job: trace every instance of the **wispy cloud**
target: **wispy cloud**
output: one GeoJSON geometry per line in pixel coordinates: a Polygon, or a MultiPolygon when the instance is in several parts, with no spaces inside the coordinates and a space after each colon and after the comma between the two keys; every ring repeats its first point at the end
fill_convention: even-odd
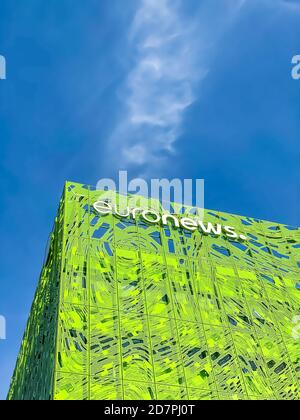
{"type": "Polygon", "coordinates": [[[208,5],[199,7],[194,13],[198,15],[195,19],[184,12],[184,2],[179,0],[142,0],[134,17],[129,32],[129,47],[132,58],[132,64],[121,97],[124,111],[110,140],[110,145],[118,157],[118,166],[123,169],[137,168],[140,172],[146,172],[149,167],[153,170],[162,166],[166,158],[176,152],[176,142],[182,133],[183,121],[187,109],[198,99],[200,82],[208,75],[209,63],[207,59],[210,49],[214,47],[218,36],[234,18],[244,4],[246,0],[230,0],[221,6],[219,1],[210,0],[208,5]],[[211,14],[214,9],[215,15],[211,14]]]}
{"type": "Polygon", "coordinates": [[[164,155],[174,151],[174,143],[180,134],[184,112],[195,100],[194,88],[197,81],[205,76],[205,69],[196,69],[195,60],[196,50],[189,21],[180,11],[180,2],[165,0],[142,0],[133,20],[129,34],[129,43],[133,57],[133,65],[128,75],[122,99],[125,106],[125,111],[111,142],[119,146],[120,158],[119,163],[126,167],[134,165],[142,166],[150,162],[157,165],[164,155]]]}
{"type": "Polygon", "coordinates": [[[129,122],[133,128],[137,129],[143,127],[152,131],[152,135],[154,150],[150,143],[146,147],[154,152],[156,148],[172,152],[173,144],[179,134],[184,111],[196,100],[193,91],[194,83],[205,75],[204,69],[197,74],[194,63],[195,57],[195,47],[192,41],[191,34],[188,29],[189,23],[179,14],[178,7],[171,6],[170,0],[144,0],[135,17],[131,32],[131,38],[136,46],[136,64],[129,76],[128,81],[129,96],[127,102],[129,113],[129,122]]]}

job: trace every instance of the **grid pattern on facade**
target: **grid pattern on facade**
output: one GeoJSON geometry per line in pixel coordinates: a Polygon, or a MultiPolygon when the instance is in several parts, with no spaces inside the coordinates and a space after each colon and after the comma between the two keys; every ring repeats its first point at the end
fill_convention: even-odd
{"type": "Polygon", "coordinates": [[[54,225],[53,231],[49,239],[44,262],[37,290],[35,295],[26,329],[24,335],[15,370],[8,395],[8,399],[24,400],[38,399],[47,400],[52,398],[53,394],[54,369],[58,308],[59,296],[60,286],[59,288],[62,247],[62,243],[64,224],[63,220],[64,208],[64,198],[62,198],[54,225]]]}
{"type": "Polygon", "coordinates": [[[204,236],[199,230],[193,233],[168,227],[150,225],[141,220],[119,219],[112,215],[100,216],[92,207],[100,192],[79,184],[67,183],[52,239],[49,256],[44,267],[8,398],[15,399],[163,399],[299,399],[300,363],[300,340],[293,333],[294,321],[300,314],[300,230],[286,226],[228,214],[205,211],[205,222],[229,224],[248,237],[247,242],[234,242],[225,237],[204,236]],[[41,361],[37,364],[36,359],[41,352],[41,361]]]}

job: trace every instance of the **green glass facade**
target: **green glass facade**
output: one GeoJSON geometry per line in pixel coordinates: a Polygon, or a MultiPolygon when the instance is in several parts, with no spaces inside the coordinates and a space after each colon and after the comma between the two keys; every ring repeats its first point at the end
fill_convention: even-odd
{"type": "Polygon", "coordinates": [[[189,400],[220,399],[300,399],[300,336],[295,331],[295,324],[300,314],[300,229],[263,221],[217,212],[205,211],[205,221],[226,224],[247,235],[248,241],[236,242],[223,236],[203,235],[200,231],[190,232],[168,226],[148,224],[139,218],[136,222],[131,218],[120,219],[112,215],[101,216],[92,208],[100,192],[81,184],[67,183],[60,205],[40,279],[9,392],[8,399],[95,399],[156,399],[189,400]]]}

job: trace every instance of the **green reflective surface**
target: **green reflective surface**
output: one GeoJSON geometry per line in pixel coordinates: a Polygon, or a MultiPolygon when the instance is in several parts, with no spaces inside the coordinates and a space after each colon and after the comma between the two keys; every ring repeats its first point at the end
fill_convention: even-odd
{"type": "Polygon", "coordinates": [[[67,183],[60,205],[49,247],[49,253],[44,265],[8,396],[9,399],[183,399],[197,400],[218,399],[299,399],[300,361],[300,337],[295,330],[297,318],[300,314],[300,230],[286,226],[222,213],[205,211],[205,221],[232,226],[249,237],[247,242],[234,242],[225,237],[203,236],[200,231],[193,232],[147,224],[141,220],[119,219],[112,215],[100,216],[92,207],[100,192],[79,184],[67,183]]]}

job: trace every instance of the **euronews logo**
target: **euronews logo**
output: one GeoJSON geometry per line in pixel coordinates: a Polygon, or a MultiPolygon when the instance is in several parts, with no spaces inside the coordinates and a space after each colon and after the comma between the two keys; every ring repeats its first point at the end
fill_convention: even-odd
{"type": "Polygon", "coordinates": [[[4,56],[0,55],[0,80],[5,80],[6,78],[6,60],[4,56]]]}
{"type": "Polygon", "coordinates": [[[116,217],[126,218],[130,217],[135,221],[139,215],[147,224],[160,224],[165,226],[171,223],[174,228],[182,228],[189,231],[194,232],[198,230],[205,235],[221,236],[222,234],[233,240],[239,240],[244,241],[248,238],[242,234],[238,234],[235,230],[235,228],[230,226],[224,226],[220,224],[204,223],[203,221],[196,218],[184,217],[178,217],[169,213],[161,214],[153,209],[145,209],[141,207],[133,208],[128,207],[128,206],[121,209],[106,200],[98,201],[92,205],[99,214],[104,215],[112,214],[116,217]]]}

